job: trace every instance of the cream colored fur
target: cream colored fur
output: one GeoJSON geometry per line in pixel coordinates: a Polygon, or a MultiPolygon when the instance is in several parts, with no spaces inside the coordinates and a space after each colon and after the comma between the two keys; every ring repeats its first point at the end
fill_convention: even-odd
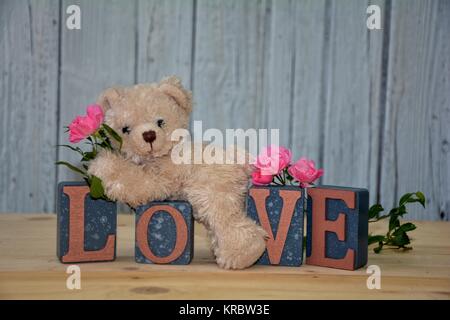
{"type": "Polygon", "coordinates": [[[241,269],[251,265],[264,253],[266,232],[252,220],[247,217],[245,211],[245,196],[250,171],[248,165],[190,164],[174,164],[171,159],[171,151],[176,142],[171,142],[171,133],[178,128],[187,128],[192,107],[191,93],[184,89],[176,76],[162,80],[159,84],[139,84],[132,87],[107,89],[100,97],[98,102],[105,111],[105,122],[122,135],[123,145],[121,154],[103,151],[90,164],[88,172],[101,178],[107,195],[111,199],[127,203],[134,207],[156,200],[175,199],[186,199],[193,205],[195,219],[206,227],[211,239],[211,247],[219,266],[229,269],[241,269]],[[156,139],[151,144],[143,140],[143,132],[150,130],[156,131],[156,139]],[[121,132],[124,127],[129,127],[130,133],[121,132]],[[164,124],[161,129],[157,122],[164,119],[164,124]]]}

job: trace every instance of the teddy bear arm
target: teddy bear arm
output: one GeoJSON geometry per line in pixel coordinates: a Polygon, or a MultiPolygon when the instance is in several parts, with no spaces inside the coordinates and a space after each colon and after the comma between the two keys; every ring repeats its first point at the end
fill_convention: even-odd
{"type": "Polygon", "coordinates": [[[119,173],[123,166],[122,160],[121,160],[120,156],[108,151],[101,151],[94,160],[89,163],[88,173],[95,176],[99,177],[103,183],[107,183],[116,179],[119,173]]]}
{"type": "Polygon", "coordinates": [[[135,168],[126,170],[119,174],[119,178],[115,184],[110,190],[115,199],[128,204],[132,207],[136,207],[156,200],[164,200],[170,196],[169,188],[165,182],[152,175],[147,173],[139,167],[135,168]],[[121,184],[120,190],[117,190],[117,183],[121,184]]]}
{"type": "Polygon", "coordinates": [[[111,198],[128,204],[133,207],[139,206],[155,200],[162,200],[166,198],[165,189],[161,183],[152,175],[147,173],[140,167],[133,165],[127,164],[127,167],[120,171],[115,179],[106,184],[106,189],[107,195],[111,198]]]}
{"type": "Polygon", "coordinates": [[[111,152],[106,151],[102,151],[89,165],[88,173],[91,175],[95,175],[101,179],[106,194],[110,199],[125,202],[127,202],[128,194],[135,189],[140,190],[135,184],[140,182],[136,179],[133,179],[134,176],[138,177],[142,177],[143,171],[133,164],[127,163],[121,156],[111,152]]]}
{"type": "Polygon", "coordinates": [[[89,166],[89,173],[100,178],[104,187],[106,194],[110,199],[126,203],[134,207],[156,200],[163,200],[170,196],[170,180],[156,177],[152,172],[145,170],[143,166],[140,166],[126,160],[119,155],[109,152],[102,152],[93,160],[89,166]]]}

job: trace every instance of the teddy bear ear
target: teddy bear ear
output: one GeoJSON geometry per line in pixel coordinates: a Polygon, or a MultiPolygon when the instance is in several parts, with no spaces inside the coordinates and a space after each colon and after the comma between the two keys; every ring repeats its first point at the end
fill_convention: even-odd
{"type": "Polygon", "coordinates": [[[103,111],[104,112],[105,112],[112,107],[111,106],[123,95],[123,88],[117,87],[111,87],[102,92],[99,97],[96,104],[100,105],[103,111]]]}
{"type": "Polygon", "coordinates": [[[185,89],[182,85],[180,79],[174,76],[163,79],[159,84],[159,90],[160,90],[170,97],[174,99],[177,104],[189,113],[192,111],[192,97],[191,92],[185,89]]]}

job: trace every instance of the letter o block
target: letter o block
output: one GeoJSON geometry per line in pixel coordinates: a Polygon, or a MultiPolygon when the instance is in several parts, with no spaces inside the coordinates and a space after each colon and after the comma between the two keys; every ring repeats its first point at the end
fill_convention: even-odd
{"type": "Polygon", "coordinates": [[[191,262],[193,255],[193,248],[194,224],[191,205],[187,202],[183,201],[157,201],[136,208],[136,232],[135,259],[137,263],[158,264],[178,264],[185,265],[191,262]]]}

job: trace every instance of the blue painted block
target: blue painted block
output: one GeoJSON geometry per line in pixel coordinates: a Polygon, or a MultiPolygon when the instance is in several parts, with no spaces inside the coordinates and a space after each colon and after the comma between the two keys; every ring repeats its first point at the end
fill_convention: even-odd
{"type": "Polygon", "coordinates": [[[194,222],[190,203],[185,201],[156,201],[139,207],[135,209],[136,217],[136,234],[135,257],[136,262],[140,263],[175,264],[189,264],[193,257],[193,252],[194,222]]]}
{"type": "Polygon", "coordinates": [[[303,247],[304,199],[304,190],[298,187],[290,186],[252,186],[249,190],[247,198],[247,215],[256,221],[259,222],[269,235],[269,239],[267,242],[267,249],[256,264],[291,266],[301,266],[303,258],[303,247]]]}
{"type": "Polygon", "coordinates": [[[61,262],[66,263],[72,263],[102,261],[111,261],[115,259],[116,253],[116,233],[117,207],[115,202],[91,198],[89,194],[89,188],[85,182],[62,182],[58,184],[57,195],[57,255],[61,262]]]}
{"type": "Polygon", "coordinates": [[[368,217],[369,193],[366,189],[332,186],[319,186],[308,189],[307,230],[306,264],[308,264],[350,270],[354,270],[363,266],[367,263],[368,249],[368,217]]]}

